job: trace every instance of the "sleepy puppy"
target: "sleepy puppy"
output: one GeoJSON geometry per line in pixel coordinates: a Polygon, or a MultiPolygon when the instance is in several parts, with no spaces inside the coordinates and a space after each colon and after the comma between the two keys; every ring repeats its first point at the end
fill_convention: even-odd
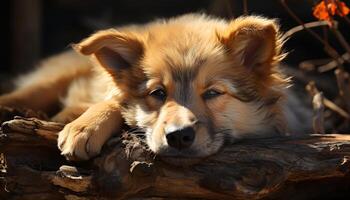
{"type": "Polygon", "coordinates": [[[216,153],[225,142],[246,138],[266,137],[285,134],[288,126],[299,127],[291,110],[285,102],[286,97],[285,89],[289,81],[277,70],[277,64],[284,57],[281,53],[282,42],[278,26],[274,20],[256,16],[241,17],[230,21],[213,18],[202,14],[190,14],[166,20],[155,21],[145,25],[135,25],[100,31],[74,46],[75,51],[68,51],[45,60],[37,70],[17,79],[17,89],[11,93],[0,97],[0,105],[20,106],[52,113],[58,105],[62,109],[52,117],[55,121],[68,123],[59,134],[58,147],[68,159],[88,159],[99,154],[102,146],[113,134],[121,131],[121,126],[125,123],[132,127],[136,127],[144,131],[147,144],[152,151],[169,162],[173,161],[187,163],[216,153]]]}

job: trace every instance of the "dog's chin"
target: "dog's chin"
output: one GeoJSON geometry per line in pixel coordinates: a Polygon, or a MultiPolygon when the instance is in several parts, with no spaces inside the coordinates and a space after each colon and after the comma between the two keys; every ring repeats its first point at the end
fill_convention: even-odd
{"type": "Polygon", "coordinates": [[[200,163],[203,159],[206,159],[203,157],[188,157],[170,156],[159,156],[160,159],[164,162],[171,165],[176,166],[180,166],[185,167],[193,165],[200,163]]]}

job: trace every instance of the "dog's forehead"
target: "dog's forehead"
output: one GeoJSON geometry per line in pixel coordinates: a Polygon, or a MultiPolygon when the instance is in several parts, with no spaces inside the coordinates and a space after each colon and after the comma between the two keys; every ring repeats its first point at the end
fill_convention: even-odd
{"type": "Polygon", "coordinates": [[[200,74],[205,74],[209,70],[213,70],[225,61],[225,53],[224,49],[213,42],[205,41],[200,38],[192,39],[190,38],[182,39],[177,38],[168,43],[162,43],[159,45],[150,46],[146,51],[144,58],[145,71],[149,74],[157,76],[162,78],[166,77],[170,78],[174,81],[188,82],[195,79],[200,74]]]}

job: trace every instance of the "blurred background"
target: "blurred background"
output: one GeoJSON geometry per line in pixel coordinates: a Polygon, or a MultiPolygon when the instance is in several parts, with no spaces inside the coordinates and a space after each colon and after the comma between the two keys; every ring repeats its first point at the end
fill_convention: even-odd
{"type": "MultiPolygon", "coordinates": [[[[40,60],[56,53],[69,49],[71,43],[76,43],[99,29],[103,29],[131,23],[143,23],[159,18],[166,18],[192,12],[202,12],[227,19],[236,17],[245,14],[254,14],[279,19],[282,31],[286,32],[299,25],[309,22],[320,22],[313,15],[313,8],[322,1],[318,0],[270,0],[266,1],[258,0],[3,0],[1,9],[3,18],[1,18],[4,32],[2,39],[3,50],[1,54],[0,77],[0,93],[10,90],[11,84],[10,80],[17,75],[28,71],[38,64],[40,60]]],[[[346,101],[338,88],[339,84],[334,73],[336,69],[341,68],[343,75],[349,68],[349,51],[343,43],[339,42],[339,38],[332,29],[326,26],[318,26],[312,29],[323,41],[318,40],[308,31],[296,31],[285,44],[285,51],[289,52],[289,56],[284,61],[285,70],[294,77],[294,81],[301,86],[296,88],[303,94],[308,94],[304,88],[307,83],[314,82],[318,89],[313,88],[313,92],[306,101],[311,105],[312,97],[319,91],[332,102],[340,107],[333,110],[326,105],[326,111],[330,109],[328,116],[339,120],[348,127],[349,118],[346,101]],[[338,61],[332,66],[326,66],[335,59],[338,61]],[[332,50],[323,50],[331,45],[332,50]]],[[[334,15],[334,20],[339,20],[337,30],[346,41],[350,38],[350,19],[334,15]]],[[[340,1],[328,0],[332,2],[343,2],[349,6],[349,0],[340,1]]]]}

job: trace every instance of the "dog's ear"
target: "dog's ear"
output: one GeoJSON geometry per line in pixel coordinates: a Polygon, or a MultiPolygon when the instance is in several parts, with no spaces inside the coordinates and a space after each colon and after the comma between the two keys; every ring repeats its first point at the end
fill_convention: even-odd
{"type": "Polygon", "coordinates": [[[144,49],[142,41],[138,37],[132,33],[123,33],[112,29],[98,32],[94,34],[80,43],[72,46],[75,50],[85,55],[94,55],[99,63],[104,67],[112,68],[118,70],[125,69],[135,64],[139,60],[143,53],[143,49],[144,49]]]}
{"type": "Polygon", "coordinates": [[[281,42],[278,24],[273,20],[255,16],[249,16],[247,17],[241,17],[231,21],[227,28],[221,32],[217,33],[219,39],[234,59],[242,65],[252,70],[259,70],[257,71],[265,70],[269,71],[269,69],[262,69],[260,68],[271,67],[272,62],[279,60],[282,40],[281,42]]]}

